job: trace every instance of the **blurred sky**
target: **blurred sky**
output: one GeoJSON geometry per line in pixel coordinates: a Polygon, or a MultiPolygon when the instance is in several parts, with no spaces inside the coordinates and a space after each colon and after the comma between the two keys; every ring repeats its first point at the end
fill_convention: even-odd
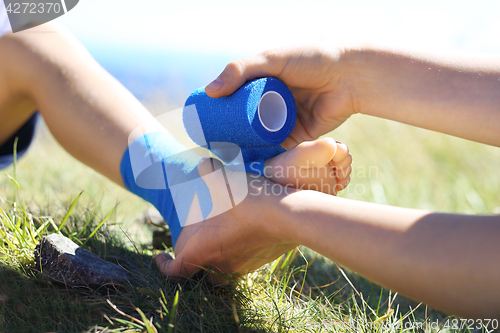
{"type": "Polygon", "coordinates": [[[155,84],[171,85],[177,83],[177,88],[188,91],[206,84],[222,70],[226,62],[276,46],[310,43],[348,43],[365,42],[426,49],[500,53],[500,1],[392,1],[317,1],[313,0],[263,1],[233,1],[97,0],[80,0],[79,4],[71,11],[57,20],[71,30],[90,50],[93,55],[114,75],[128,76],[130,82],[140,80],[159,81],[155,84]],[[129,74],[124,72],[129,66],[129,74]]]}
{"type": "Polygon", "coordinates": [[[492,51],[500,47],[500,1],[437,1],[317,1],[313,0],[261,1],[227,1],[103,0],[81,0],[77,7],[59,20],[80,37],[116,43],[130,43],[148,47],[209,52],[230,52],[238,54],[251,54],[267,48],[285,44],[315,42],[353,42],[366,41],[463,50],[492,51]]]}

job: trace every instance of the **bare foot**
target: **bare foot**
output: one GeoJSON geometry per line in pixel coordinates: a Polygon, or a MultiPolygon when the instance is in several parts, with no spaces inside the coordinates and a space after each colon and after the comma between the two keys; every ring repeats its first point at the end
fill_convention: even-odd
{"type": "Polygon", "coordinates": [[[336,195],[338,191],[342,190],[350,183],[350,178],[352,158],[346,145],[337,142],[331,138],[324,138],[316,141],[304,142],[289,150],[275,157],[269,159],[265,161],[264,173],[266,177],[274,182],[284,186],[290,186],[299,189],[303,189],[314,190],[330,194],[336,195]]]}

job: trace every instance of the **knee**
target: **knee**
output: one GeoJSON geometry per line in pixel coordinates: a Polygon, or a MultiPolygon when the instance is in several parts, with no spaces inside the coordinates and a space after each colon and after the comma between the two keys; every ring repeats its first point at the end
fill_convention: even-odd
{"type": "Polygon", "coordinates": [[[73,41],[70,34],[56,24],[49,23],[29,29],[31,33],[10,33],[5,35],[0,38],[0,74],[0,79],[5,80],[13,87],[17,89],[26,91],[31,86],[43,83],[38,81],[42,78],[49,76],[61,76],[63,59],[68,57],[68,52],[75,52],[79,45],[73,41]],[[35,33],[37,30],[44,33],[35,33]]]}

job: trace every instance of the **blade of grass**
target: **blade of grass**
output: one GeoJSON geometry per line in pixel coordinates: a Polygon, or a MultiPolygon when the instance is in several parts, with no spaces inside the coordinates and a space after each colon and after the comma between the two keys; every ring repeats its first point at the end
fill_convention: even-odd
{"type": "MultiPolygon", "coordinates": [[[[121,310],[114,304],[108,299],[107,298],[107,303],[116,311],[120,314],[139,324],[143,326],[145,326],[145,323],[127,314],[121,310]]],[[[118,318],[114,319],[117,320],[118,320],[118,318]]]]}
{"type": "Polygon", "coordinates": [[[18,137],[16,137],[14,141],[13,152],[13,170],[14,178],[17,179],[17,172],[16,174],[17,166],[17,153],[18,137]]]}
{"type": "Polygon", "coordinates": [[[36,245],[37,241],[34,234],[33,225],[31,220],[25,227],[27,235],[30,237],[34,245],[35,243],[36,245]]]}
{"type": "Polygon", "coordinates": [[[280,261],[283,257],[285,255],[283,255],[281,256],[273,262],[269,270],[269,272],[268,276],[269,276],[275,273],[276,270],[278,266],[280,261]]]}
{"type": "Polygon", "coordinates": [[[50,217],[49,216],[48,220],[56,232],[57,232],[58,228],[56,224],[52,218],[50,217]]]}
{"type": "Polygon", "coordinates": [[[152,325],[151,327],[151,322],[150,322],[142,311],[138,308],[134,309],[138,312],[142,319],[144,323],[148,333],[158,333],[158,331],[152,325]]]}
{"type": "Polygon", "coordinates": [[[286,257],[281,266],[281,270],[283,270],[289,266],[291,262],[292,257],[296,251],[296,249],[292,249],[294,250],[290,250],[287,254],[286,257]]]}
{"type": "Polygon", "coordinates": [[[113,318],[113,320],[114,320],[121,324],[125,325],[130,328],[134,328],[142,330],[143,327],[142,326],[130,321],[125,320],[118,318],[113,318]]]}
{"type": "Polygon", "coordinates": [[[47,221],[42,224],[35,232],[35,237],[39,237],[38,236],[45,232],[48,227],[50,223],[51,222],[47,220],[47,221]]]}
{"type": "Polygon", "coordinates": [[[160,299],[161,304],[167,315],[169,314],[169,312],[167,308],[166,307],[167,301],[164,293],[162,289],[160,287],[160,291],[162,298],[163,299],[160,299]]]}
{"type": "Polygon", "coordinates": [[[368,303],[366,303],[366,302],[362,296],[362,294],[360,294],[353,284],[347,276],[344,271],[339,265],[335,263],[335,264],[339,271],[347,281],[353,290],[360,298],[364,307],[365,305],[370,310],[372,314],[376,316],[376,312],[370,307],[368,303]]]}
{"type": "Polygon", "coordinates": [[[95,215],[97,211],[97,209],[95,209],[92,213],[90,217],[87,220],[82,228],[75,237],[76,238],[78,238],[86,229],[92,220],[95,215]]]}
{"type": "Polygon", "coordinates": [[[177,309],[179,297],[179,292],[177,289],[175,296],[174,301],[171,312],[170,313],[170,317],[169,324],[168,333],[171,333],[174,327],[175,318],[175,314],[177,309]]]}
{"type": "Polygon", "coordinates": [[[105,222],[112,214],[115,211],[116,207],[110,211],[110,212],[100,223],[92,232],[87,239],[83,244],[84,246],[94,235],[102,226],[105,222]]]}
{"type": "Polygon", "coordinates": [[[58,234],[62,229],[70,216],[76,205],[78,201],[83,193],[83,191],[78,194],[78,195],[72,203],[66,214],[63,219],[57,231],[58,234]]]}
{"type": "MultiPolygon", "coordinates": [[[[8,176],[14,183],[20,192],[20,188],[19,184],[14,180],[17,179],[17,153],[18,137],[16,137],[14,142],[13,153],[13,169],[14,179],[11,178],[13,177],[8,176]]],[[[18,193],[16,190],[15,195],[15,201],[18,202],[18,193]]]]}

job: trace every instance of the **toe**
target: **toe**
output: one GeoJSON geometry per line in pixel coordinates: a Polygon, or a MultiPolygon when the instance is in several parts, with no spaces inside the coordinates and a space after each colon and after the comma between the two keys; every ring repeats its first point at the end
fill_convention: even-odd
{"type": "Polygon", "coordinates": [[[342,160],[337,162],[333,162],[333,165],[338,168],[346,168],[352,164],[352,160],[353,160],[351,155],[349,153],[346,158],[342,160]]]}
{"type": "Polygon", "coordinates": [[[338,143],[336,145],[337,147],[336,152],[332,159],[335,162],[340,162],[347,158],[347,157],[349,154],[349,150],[346,144],[338,143]]]}
{"type": "Polygon", "coordinates": [[[348,168],[336,168],[336,177],[338,180],[342,180],[346,178],[350,175],[352,171],[352,167],[350,166],[346,167],[348,168]]]}
{"type": "Polygon", "coordinates": [[[338,191],[336,192],[341,191],[347,187],[350,182],[351,178],[349,177],[346,178],[341,180],[337,183],[336,190],[338,191]]]}

